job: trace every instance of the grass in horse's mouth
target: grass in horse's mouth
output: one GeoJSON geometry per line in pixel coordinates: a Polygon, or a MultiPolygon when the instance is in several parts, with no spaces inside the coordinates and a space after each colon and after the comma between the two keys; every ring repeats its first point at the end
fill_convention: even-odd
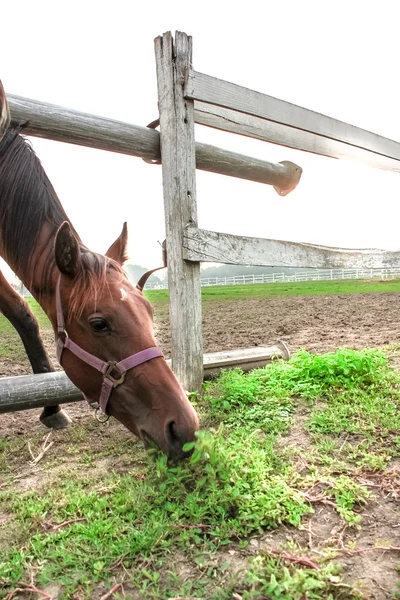
{"type": "Polygon", "coordinates": [[[142,440],[146,449],[150,449],[159,450],[159,448],[155,441],[144,431],[142,429],[140,432],[142,440]]]}

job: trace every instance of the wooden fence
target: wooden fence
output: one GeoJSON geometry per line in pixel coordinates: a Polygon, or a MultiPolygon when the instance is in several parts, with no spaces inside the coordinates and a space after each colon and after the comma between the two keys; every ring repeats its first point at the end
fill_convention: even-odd
{"type": "Polygon", "coordinates": [[[8,96],[13,121],[26,123],[26,134],[141,157],[149,163],[162,163],[170,296],[170,312],[172,347],[172,367],[186,389],[193,390],[200,388],[203,378],[203,365],[200,284],[200,261],[208,261],[251,265],[323,268],[390,268],[399,266],[400,252],[388,252],[381,250],[347,250],[307,244],[241,237],[199,229],[197,223],[195,168],[272,185],[281,196],[296,188],[301,176],[301,168],[288,161],[275,164],[195,142],[194,129],[195,123],[334,158],[351,157],[376,167],[400,172],[400,144],[369,132],[283,101],[194,71],[192,67],[192,39],[184,33],[177,32],[174,40],[170,32],[155,39],[158,90],[160,131],[81,113],[60,107],[15,96],[8,96]]]}
{"type": "Polygon", "coordinates": [[[187,389],[199,389],[202,379],[202,345],[200,279],[200,261],[207,261],[247,265],[319,268],[388,268],[400,266],[400,253],[371,249],[351,250],[300,243],[237,236],[199,229],[197,225],[194,124],[198,123],[219,129],[334,158],[354,158],[372,166],[393,171],[400,172],[400,144],[367,131],[289,103],[195,71],[192,67],[192,40],[185,33],[177,32],[174,40],[170,32],[155,40],[160,120],[161,148],[169,271],[170,313],[173,347],[172,363],[175,371],[187,389]]]}

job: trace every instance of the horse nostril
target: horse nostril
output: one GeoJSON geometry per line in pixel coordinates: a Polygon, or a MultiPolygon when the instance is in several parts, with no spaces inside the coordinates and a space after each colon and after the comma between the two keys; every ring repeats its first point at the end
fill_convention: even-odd
{"type": "Polygon", "coordinates": [[[170,456],[174,456],[177,458],[182,458],[190,455],[193,451],[184,452],[183,447],[185,443],[189,441],[185,431],[182,432],[177,424],[173,421],[168,423],[166,430],[167,437],[167,441],[171,449],[170,456]]]}
{"type": "Polygon", "coordinates": [[[167,428],[167,433],[168,441],[172,447],[177,447],[177,446],[181,447],[181,443],[178,430],[174,421],[170,421],[172,422],[169,422],[167,428]]]}

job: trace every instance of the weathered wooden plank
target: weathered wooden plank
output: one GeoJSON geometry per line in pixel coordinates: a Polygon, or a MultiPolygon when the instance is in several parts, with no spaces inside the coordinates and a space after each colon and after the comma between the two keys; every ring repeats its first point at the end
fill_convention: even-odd
{"type": "MultiPolygon", "coordinates": [[[[68,378],[64,372],[42,374],[0,378],[0,414],[60,404],[72,403],[83,400],[83,395],[68,378]]],[[[204,372],[204,378],[208,379],[215,376],[223,369],[238,367],[245,371],[262,367],[274,360],[279,359],[289,360],[290,353],[286,345],[282,342],[278,342],[274,345],[269,347],[260,347],[204,354],[203,360],[204,372]]],[[[171,360],[166,361],[171,365],[171,360]]]]}
{"type": "Polygon", "coordinates": [[[195,101],[195,122],[205,126],[249,137],[283,146],[337,159],[351,159],[372,167],[395,172],[400,172],[400,161],[382,156],[363,149],[307,132],[298,130],[291,127],[275,123],[258,117],[201,102],[195,101]]]}
{"type": "Polygon", "coordinates": [[[240,368],[244,371],[249,371],[255,368],[259,368],[263,367],[270,362],[277,359],[289,360],[290,356],[290,352],[287,346],[284,342],[278,342],[274,345],[269,347],[257,347],[246,349],[241,349],[204,354],[203,360],[204,368],[204,379],[209,379],[219,375],[222,369],[236,368],[240,368]]]}
{"type": "Polygon", "coordinates": [[[160,121],[160,126],[166,236],[169,276],[170,318],[172,350],[172,367],[184,388],[190,391],[200,390],[203,379],[202,323],[201,308],[200,265],[184,261],[182,255],[182,231],[190,223],[197,224],[196,182],[196,173],[193,102],[184,100],[182,84],[187,70],[191,67],[192,51],[191,38],[180,32],[176,32],[174,41],[170,32],[155,39],[155,45],[160,121]]]}
{"type": "Polygon", "coordinates": [[[259,159],[235,153],[231,153],[227,162],[226,150],[211,146],[200,144],[196,144],[196,164],[201,162],[203,170],[210,171],[239,178],[266,184],[272,185],[277,193],[282,196],[286,195],[296,188],[300,180],[302,173],[301,167],[289,161],[283,161],[279,163],[268,163],[259,159]]]}
{"type": "Polygon", "coordinates": [[[0,413],[11,412],[35,408],[75,402],[83,400],[82,392],[76,388],[63,371],[41,374],[0,378],[0,413]]]}
{"type": "Polygon", "coordinates": [[[13,95],[7,95],[11,112],[12,122],[25,124],[24,133],[28,135],[110,151],[140,157],[149,160],[160,161],[160,146],[159,133],[152,129],[80,112],[70,109],[13,95]]]}
{"type": "Polygon", "coordinates": [[[375,249],[347,249],[284,241],[239,236],[200,229],[191,226],[186,228],[183,238],[183,254],[185,259],[191,261],[205,261],[257,266],[267,266],[321,268],[389,268],[400,267],[400,251],[390,251],[375,249]]]}
{"type": "MultiPolygon", "coordinates": [[[[11,95],[7,95],[13,122],[26,124],[24,134],[32,136],[140,157],[150,163],[159,164],[161,160],[160,147],[160,134],[156,130],[76,111],[55,105],[11,95]]],[[[196,168],[210,172],[247,179],[274,186],[278,193],[284,195],[297,186],[301,173],[301,168],[289,162],[276,164],[245,156],[202,143],[196,143],[196,168]]]]}
{"type": "Polygon", "coordinates": [[[188,99],[196,100],[241,112],[332,139],[400,161],[400,143],[319,113],[250,89],[191,70],[188,76],[185,94],[188,99]]]}

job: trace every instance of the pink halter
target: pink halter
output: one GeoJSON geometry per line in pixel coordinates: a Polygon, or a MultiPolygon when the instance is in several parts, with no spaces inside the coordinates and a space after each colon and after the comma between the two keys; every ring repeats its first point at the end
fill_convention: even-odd
{"type": "Polygon", "coordinates": [[[124,382],[126,372],[132,368],[158,357],[165,357],[159,347],[151,347],[141,351],[126,358],[119,362],[113,361],[106,362],[98,358],[84,350],[70,339],[65,329],[65,325],[61,302],[60,287],[61,275],[57,281],[56,292],[57,328],[58,332],[57,347],[57,357],[60,364],[63,350],[66,348],[80,359],[91,366],[95,369],[103,374],[103,381],[99,401],[99,406],[104,413],[106,413],[107,405],[113,388],[116,387],[124,382]]]}

